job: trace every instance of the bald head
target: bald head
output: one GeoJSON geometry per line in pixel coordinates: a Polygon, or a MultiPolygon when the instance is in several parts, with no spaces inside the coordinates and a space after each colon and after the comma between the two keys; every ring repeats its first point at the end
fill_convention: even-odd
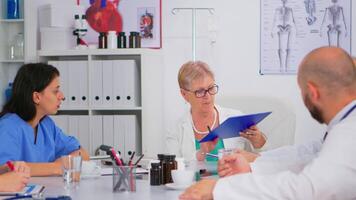
{"type": "Polygon", "coordinates": [[[312,82],[322,88],[331,93],[336,94],[340,92],[350,92],[354,94],[356,93],[356,68],[353,59],[349,56],[347,52],[339,48],[333,47],[321,47],[310,52],[303,60],[299,67],[298,76],[298,82],[303,86],[308,82],[312,82]]]}

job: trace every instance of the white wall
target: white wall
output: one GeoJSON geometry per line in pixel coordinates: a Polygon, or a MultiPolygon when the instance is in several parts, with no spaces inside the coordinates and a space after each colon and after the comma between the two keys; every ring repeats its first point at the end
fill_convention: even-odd
{"type": "MultiPolygon", "coordinates": [[[[163,2],[163,35],[164,75],[165,79],[164,90],[164,111],[165,127],[170,126],[177,117],[182,114],[182,111],[187,107],[179,94],[177,79],[177,72],[182,63],[191,59],[191,14],[187,11],[183,11],[176,15],[173,15],[169,12],[175,7],[210,7],[214,8],[216,12],[214,17],[210,17],[207,12],[200,12],[197,20],[198,38],[198,59],[208,62],[215,73],[217,81],[221,89],[218,95],[238,95],[242,94],[255,95],[262,95],[278,97],[292,103],[297,115],[296,142],[299,143],[315,138],[321,137],[324,133],[324,127],[312,119],[302,102],[297,84],[295,75],[259,75],[259,58],[260,8],[260,0],[247,1],[237,0],[225,0],[221,1],[211,0],[168,0],[163,2]],[[217,26],[217,36],[215,45],[210,44],[212,33],[209,33],[209,28],[217,26]],[[208,24],[215,21],[215,25],[208,24]]],[[[356,23],[354,20],[353,25],[353,39],[356,35],[355,27],[356,23]]],[[[356,9],[356,5],[353,5],[353,12],[355,17],[356,9]]],[[[353,42],[353,49],[356,49],[356,44],[353,42]]]]}

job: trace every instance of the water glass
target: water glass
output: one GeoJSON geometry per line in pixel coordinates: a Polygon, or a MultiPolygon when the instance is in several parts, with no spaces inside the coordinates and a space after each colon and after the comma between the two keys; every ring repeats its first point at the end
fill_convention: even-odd
{"type": "Polygon", "coordinates": [[[226,149],[219,149],[218,151],[218,155],[219,159],[223,158],[225,156],[232,154],[234,151],[234,149],[230,149],[228,148],[226,149]]]}
{"type": "Polygon", "coordinates": [[[61,157],[62,166],[63,174],[63,179],[65,184],[65,188],[69,189],[73,188],[77,188],[79,186],[81,170],[82,166],[82,158],[81,156],[67,155],[61,157]]]}

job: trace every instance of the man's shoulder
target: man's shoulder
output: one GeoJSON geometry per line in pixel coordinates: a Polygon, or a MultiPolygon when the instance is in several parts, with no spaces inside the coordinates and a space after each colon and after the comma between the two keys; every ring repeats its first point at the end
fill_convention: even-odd
{"type": "MultiPolygon", "coordinates": [[[[356,112],[346,118],[342,120],[338,123],[332,127],[332,129],[328,132],[339,132],[336,134],[340,135],[341,132],[346,133],[351,133],[346,135],[348,135],[352,137],[356,137],[356,112]]],[[[344,134],[343,136],[345,136],[344,134]]]]}

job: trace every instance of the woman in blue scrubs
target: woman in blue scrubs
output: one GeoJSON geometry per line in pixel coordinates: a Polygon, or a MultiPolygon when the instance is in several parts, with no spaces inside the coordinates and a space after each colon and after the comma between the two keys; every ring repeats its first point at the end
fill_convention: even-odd
{"type": "Polygon", "coordinates": [[[79,142],[76,138],[64,134],[60,128],[56,126],[54,122],[48,115],[56,114],[64,96],[60,89],[59,71],[53,66],[41,63],[34,63],[32,64],[26,64],[21,67],[17,73],[13,85],[12,95],[10,99],[5,105],[0,115],[0,137],[1,141],[0,150],[0,166],[9,160],[16,160],[25,161],[30,167],[32,176],[39,176],[58,175],[62,174],[60,156],[71,154],[80,154],[85,161],[89,158],[87,152],[81,148],[79,142]]]}

